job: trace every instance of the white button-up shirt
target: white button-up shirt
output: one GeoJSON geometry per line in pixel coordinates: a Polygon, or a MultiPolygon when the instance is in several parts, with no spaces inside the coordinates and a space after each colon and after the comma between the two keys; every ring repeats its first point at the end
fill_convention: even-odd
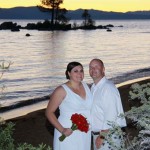
{"type": "Polygon", "coordinates": [[[93,95],[93,103],[91,111],[92,127],[92,131],[96,131],[95,132],[112,128],[108,123],[108,121],[111,121],[116,123],[117,124],[121,127],[122,127],[126,126],[126,121],[124,117],[123,119],[118,117],[121,113],[124,113],[122,106],[122,104],[119,92],[118,90],[112,82],[106,79],[106,77],[103,77],[96,85],[94,84],[92,85],[91,90],[91,91],[93,95]]]}

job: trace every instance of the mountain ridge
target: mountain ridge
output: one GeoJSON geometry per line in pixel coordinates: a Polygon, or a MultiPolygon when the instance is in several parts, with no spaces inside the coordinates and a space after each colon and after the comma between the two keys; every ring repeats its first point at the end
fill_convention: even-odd
{"type": "MultiPolygon", "coordinates": [[[[51,19],[51,17],[50,12],[44,12],[40,11],[38,7],[32,6],[30,7],[22,7],[4,8],[0,8],[0,19],[42,19],[44,20],[51,19]]],[[[89,14],[90,14],[92,19],[94,20],[98,20],[118,19],[150,19],[150,11],[137,11],[131,12],[133,11],[125,12],[121,12],[105,11],[92,9],[88,9],[89,14]]],[[[80,8],[76,10],[68,10],[67,14],[65,15],[68,17],[72,20],[74,20],[78,19],[79,20],[83,18],[81,17],[84,10],[80,8]]]]}

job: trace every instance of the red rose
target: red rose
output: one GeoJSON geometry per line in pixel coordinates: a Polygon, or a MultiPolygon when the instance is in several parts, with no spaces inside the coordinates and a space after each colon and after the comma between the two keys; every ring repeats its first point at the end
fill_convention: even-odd
{"type": "MultiPolygon", "coordinates": [[[[71,128],[73,131],[76,130],[81,130],[79,131],[83,132],[87,133],[89,129],[89,122],[88,124],[87,120],[83,115],[75,113],[75,115],[74,113],[71,117],[72,124],[71,128]]],[[[65,135],[61,135],[63,136],[59,137],[59,140],[62,141],[67,137],[65,135]]]]}

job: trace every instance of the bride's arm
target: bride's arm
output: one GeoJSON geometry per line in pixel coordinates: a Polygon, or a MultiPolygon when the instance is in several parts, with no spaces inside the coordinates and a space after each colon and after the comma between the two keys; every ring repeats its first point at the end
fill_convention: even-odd
{"type": "Polygon", "coordinates": [[[66,95],[66,93],[62,86],[59,86],[59,87],[55,89],[50,98],[48,105],[46,109],[46,116],[53,126],[60,132],[66,135],[67,136],[68,136],[72,133],[71,129],[67,129],[62,126],[59,122],[55,114],[56,109],[57,109],[65,97],[66,95]]]}

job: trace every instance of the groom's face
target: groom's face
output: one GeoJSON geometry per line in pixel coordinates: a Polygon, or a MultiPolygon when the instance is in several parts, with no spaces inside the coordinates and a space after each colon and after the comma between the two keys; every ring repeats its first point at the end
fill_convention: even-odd
{"type": "Polygon", "coordinates": [[[89,72],[90,76],[94,79],[92,80],[98,80],[104,77],[104,71],[105,71],[104,67],[100,62],[96,60],[92,60],[89,65],[89,72]]]}

